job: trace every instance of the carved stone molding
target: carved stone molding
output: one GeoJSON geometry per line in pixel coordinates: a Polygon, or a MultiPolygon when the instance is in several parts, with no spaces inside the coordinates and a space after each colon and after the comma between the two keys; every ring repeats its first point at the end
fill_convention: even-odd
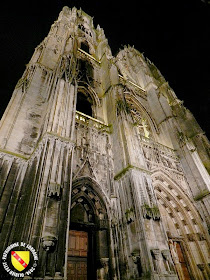
{"type": "Polygon", "coordinates": [[[192,232],[191,234],[188,234],[186,235],[189,241],[191,242],[195,241],[195,236],[192,232]]]}
{"type": "Polygon", "coordinates": [[[129,224],[134,221],[135,217],[134,210],[133,208],[130,208],[126,210],[125,214],[127,222],[127,224],[129,224]]]}
{"type": "Polygon", "coordinates": [[[61,273],[60,272],[56,272],[55,275],[54,280],[62,280],[63,278],[61,273]]]}
{"type": "Polygon", "coordinates": [[[159,260],[160,256],[160,249],[156,248],[158,249],[151,249],[152,255],[154,256],[155,260],[159,260]]]}
{"type": "Polygon", "coordinates": [[[44,250],[48,251],[52,250],[55,246],[57,239],[57,237],[53,236],[46,236],[42,237],[42,245],[44,250]]]}
{"type": "Polygon", "coordinates": [[[106,219],[103,219],[99,220],[99,229],[102,230],[107,230],[108,228],[108,220],[106,219]]]}
{"type": "Polygon", "coordinates": [[[48,187],[48,197],[51,197],[60,198],[61,194],[61,192],[62,188],[60,184],[54,183],[51,182],[48,187]]]}
{"type": "Polygon", "coordinates": [[[103,268],[106,268],[107,267],[109,262],[109,258],[102,258],[101,257],[100,262],[103,268]]]}
{"type": "Polygon", "coordinates": [[[204,271],[205,268],[205,264],[203,263],[199,264],[197,264],[197,267],[201,270],[199,271],[204,271]]]}
{"type": "Polygon", "coordinates": [[[151,218],[156,221],[159,220],[160,220],[160,213],[159,208],[155,205],[152,207],[148,206],[150,205],[145,204],[142,206],[143,216],[146,219],[151,219],[151,218]]]}
{"type": "Polygon", "coordinates": [[[118,224],[118,219],[117,218],[113,216],[112,220],[111,221],[111,227],[113,228],[117,226],[118,224]]]}
{"type": "Polygon", "coordinates": [[[206,240],[205,234],[201,232],[198,232],[197,235],[198,240],[201,241],[206,240]]]}
{"type": "Polygon", "coordinates": [[[160,249],[156,248],[152,249],[151,250],[151,254],[153,258],[154,269],[157,273],[161,273],[160,261],[161,253],[160,249]]]}
{"type": "Polygon", "coordinates": [[[166,260],[168,260],[170,255],[170,251],[167,249],[163,250],[161,252],[163,256],[166,260]]]}
{"type": "Polygon", "coordinates": [[[131,254],[132,259],[135,264],[138,264],[140,260],[140,252],[138,250],[134,250],[131,254]]]}

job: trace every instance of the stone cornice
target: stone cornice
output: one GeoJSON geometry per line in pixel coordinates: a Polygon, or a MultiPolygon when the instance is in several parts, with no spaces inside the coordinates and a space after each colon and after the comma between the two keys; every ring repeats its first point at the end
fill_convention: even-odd
{"type": "Polygon", "coordinates": [[[91,55],[80,48],[78,48],[78,56],[81,56],[87,58],[87,59],[96,63],[100,65],[102,63],[100,62],[102,61],[98,60],[91,55]]]}
{"type": "Polygon", "coordinates": [[[69,138],[63,137],[55,133],[51,132],[46,132],[40,139],[37,144],[36,146],[31,154],[27,156],[19,153],[16,153],[6,149],[1,149],[0,147],[0,153],[3,153],[8,155],[11,156],[21,159],[26,160],[30,160],[33,156],[37,150],[39,146],[43,139],[47,138],[45,137],[52,138],[56,138],[60,140],[69,144],[70,143],[73,147],[75,146],[75,142],[74,142],[69,138]]]}
{"type": "Polygon", "coordinates": [[[114,180],[118,180],[129,171],[129,170],[134,169],[147,173],[151,175],[153,173],[149,171],[149,170],[142,166],[141,167],[135,166],[129,164],[128,166],[123,169],[114,176],[114,180]]]}

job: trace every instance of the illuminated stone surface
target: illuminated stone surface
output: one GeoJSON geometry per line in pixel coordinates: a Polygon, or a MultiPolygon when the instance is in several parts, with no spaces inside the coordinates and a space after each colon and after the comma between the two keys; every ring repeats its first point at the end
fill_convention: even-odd
{"type": "Polygon", "coordinates": [[[34,279],[61,279],[80,268],[84,273],[87,266],[88,279],[179,279],[201,279],[207,279],[209,274],[208,241],[209,215],[210,205],[209,201],[210,179],[209,143],[193,116],[177,97],[157,68],[137,50],[127,45],[113,57],[103,30],[100,26],[94,27],[92,18],[79,9],[64,7],[47,36],[36,49],[23,75],[17,84],[10,102],[0,123],[0,164],[1,168],[0,241],[2,251],[13,242],[20,241],[30,243],[39,253],[38,266],[33,275],[34,279]],[[83,249],[74,248],[73,239],[69,241],[69,225],[74,232],[74,240],[84,240],[83,235],[77,232],[88,232],[88,262],[79,263],[76,256],[72,262],[72,251],[82,255],[83,249]],[[67,245],[72,246],[67,259],[67,245]]]}

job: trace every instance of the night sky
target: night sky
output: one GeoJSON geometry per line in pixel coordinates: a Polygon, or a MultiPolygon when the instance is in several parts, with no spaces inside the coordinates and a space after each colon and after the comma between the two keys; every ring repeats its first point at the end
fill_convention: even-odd
{"type": "Polygon", "coordinates": [[[33,1],[21,1],[1,3],[0,18],[1,25],[0,32],[0,71],[1,78],[0,87],[1,101],[0,110],[2,115],[8,103],[18,79],[22,76],[25,66],[29,61],[36,47],[48,34],[50,27],[57,18],[63,6],[82,8],[85,12],[93,17],[95,26],[99,25],[103,28],[114,56],[125,44],[133,46],[151,60],[158,68],[175,92],[179,99],[183,100],[186,107],[191,110],[200,125],[210,140],[209,108],[210,104],[210,5],[206,4],[204,0],[180,0],[163,1],[159,0],[133,1],[72,1],[56,0],[46,1],[35,0],[33,1]]]}

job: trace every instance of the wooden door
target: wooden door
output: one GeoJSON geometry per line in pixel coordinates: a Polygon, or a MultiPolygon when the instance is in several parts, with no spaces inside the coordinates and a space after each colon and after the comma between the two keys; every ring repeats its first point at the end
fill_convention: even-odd
{"type": "Polygon", "coordinates": [[[179,261],[181,265],[183,275],[185,280],[189,280],[191,279],[187,268],[186,261],[185,261],[181,246],[179,242],[177,242],[175,243],[177,252],[179,259],[179,261]]]}
{"type": "Polygon", "coordinates": [[[88,233],[83,231],[79,231],[71,230],[69,232],[68,259],[68,271],[67,275],[68,280],[87,280],[87,265],[88,245],[88,233]]]}

